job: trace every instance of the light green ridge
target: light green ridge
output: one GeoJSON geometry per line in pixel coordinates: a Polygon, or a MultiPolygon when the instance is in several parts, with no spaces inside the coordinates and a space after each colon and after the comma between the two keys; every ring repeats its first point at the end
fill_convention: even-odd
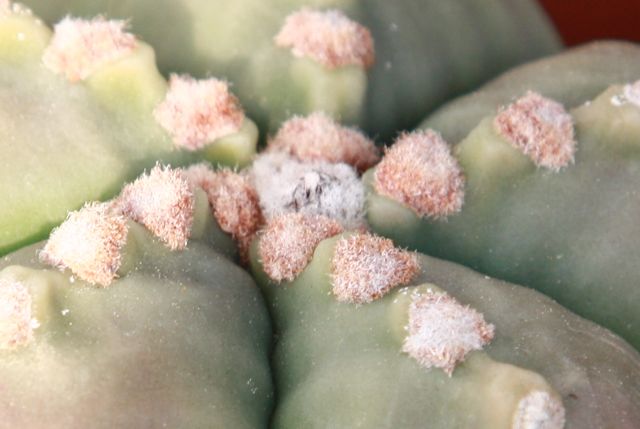
{"type": "MultiPolygon", "coordinates": [[[[403,245],[440,257],[458,262],[493,276],[532,287],[552,297],[571,310],[612,330],[640,349],[640,287],[640,254],[636,251],[640,230],[636,215],[640,210],[640,161],[638,154],[640,107],[627,101],[617,102],[624,92],[622,86],[613,86],[590,103],[572,111],[578,143],[575,163],[555,172],[535,167],[532,161],[513,147],[494,130],[491,117],[484,119],[454,150],[467,179],[465,203],[460,213],[443,220],[419,219],[410,209],[370,191],[368,218],[373,229],[403,245]]],[[[371,171],[366,177],[371,184],[371,171]]]]}
{"type": "MultiPolygon", "coordinates": [[[[0,279],[20,281],[32,295],[33,317],[40,323],[31,342],[17,350],[0,350],[0,413],[3,417],[2,426],[63,428],[76,427],[107,428],[119,427],[224,428],[266,428],[274,397],[268,360],[271,341],[270,321],[260,293],[248,274],[208,244],[217,226],[208,213],[198,209],[193,238],[184,251],[171,252],[140,226],[132,222],[120,277],[107,288],[94,287],[73,276],[69,271],[60,272],[37,262],[36,253],[41,244],[27,247],[0,260],[0,279]]],[[[215,246],[228,253],[228,242],[215,246]]]]}
{"type": "Polygon", "coordinates": [[[446,140],[453,144],[461,140],[485,117],[493,114],[499,106],[508,104],[529,90],[533,90],[562,103],[568,108],[573,108],[595,97],[612,84],[621,84],[640,78],[640,46],[628,42],[614,41],[598,41],[571,49],[553,56],[516,67],[469,94],[453,100],[438,109],[425,119],[419,128],[432,128],[438,130],[446,140]]]}
{"type": "Polygon", "coordinates": [[[79,208],[85,201],[109,198],[118,192],[123,183],[134,178],[146,168],[152,167],[158,160],[175,165],[182,165],[201,159],[235,165],[247,163],[255,151],[257,132],[248,118],[239,133],[223,138],[223,145],[218,149],[214,143],[198,153],[176,149],[169,136],[154,120],[152,111],[165,96],[167,84],[155,67],[153,49],[142,43],[130,54],[99,69],[84,82],[72,83],[44,68],[41,58],[51,36],[50,30],[34,17],[24,12],[0,16],[0,148],[2,155],[0,162],[0,255],[45,237],[52,227],[64,220],[67,211],[79,208]]]}
{"type": "Polygon", "coordinates": [[[411,283],[419,285],[396,290],[370,304],[356,305],[337,302],[331,291],[329,268],[335,242],[334,238],[324,241],[317,247],[312,261],[295,281],[279,284],[269,281],[257,258],[257,246],[254,241],[252,270],[269,303],[277,339],[272,361],[279,398],[273,421],[274,428],[394,428],[398,427],[463,428],[511,428],[515,404],[531,389],[560,393],[567,415],[567,428],[599,428],[632,427],[640,422],[640,415],[635,405],[640,399],[640,356],[621,340],[605,330],[576,316],[537,292],[488,278],[460,266],[419,255],[423,273],[411,283]],[[487,321],[496,325],[496,338],[483,351],[471,352],[450,378],[440,369],[427,370],[401,351],[410,293],[427,288],[441,289],[484,314],[487,321]]]}

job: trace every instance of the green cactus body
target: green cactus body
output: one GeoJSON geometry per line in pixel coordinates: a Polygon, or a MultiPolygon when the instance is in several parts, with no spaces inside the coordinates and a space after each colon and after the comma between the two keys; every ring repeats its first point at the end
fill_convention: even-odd
{"type": "MultiPolygon", "coordinates": [[[[139,224],[127,219],[128,232],[117,277],[105,288],[94,287],[82,278],[95,271],[58,271],[39,262],[36,255],[52,251],[48,247],[65,224],[55,231],[46,246],[32,245],[4,257],[0,262],[0,387],[0,427],[50,428],[93,427],[266,428],[274,399],[268,357],[271,344],[270,320],[260,292],[247,273],[223,255],[231,252],[230,242],[215,240],[223,235],[210,213],[206,195],[198,190],[195,194],[191,239],[185,249],[173,251],[139,224]],[[26,317],[19,312],[20,296],[13,288],[29,297],[26,317]]],[[[57,251],[70,252],[82,261],[82,253],[58,244],[57,251]]],[[[71,242],[76,247],[90,250],[83,238],[71,242]]]]}
{"type": "Polygon", "coordinates": [[[585,428],[633,428],[640,422],[636,405],[639,400],[640,356],[621,340],[605,330],[572,314],[537,292],[484,277],[465,268],[421,255],[418,259],[422,273],[410,283],[418,285],[394,290],[376,301],[359,305],[336,301],[332,258],[338,237],[325,240],[319,244],[310,263],[294,281],[276,284],[264,273],[257,242],[253,248],[252,269],[269,302],[277,340],[272,360],[277,388],[280,394],[272,425],[277,428],[310,427],[428,427],[519,428],[550,427],[585,428]],[[481,351],[473,351],[455,369],[450,377],[438,368],[427,369],[401,350],[407,337],[407,312],[413,295],[441,290],[480,311],[495,327],[495,340],[481,351]],[[549,398],[544,407],[523,405],[528,394],[549,398]],[[562,403],[566,411],[566,427],[563,418],[562,403]]]}
{"type": "MultiPolygon", "coordinates": [[[[28,12],[15,5],[0,11],[0,80],[0,125],[0,194],[4,198],[0,207],[0,255],[43,238],[53,226],[61,222],[69,210],[79,208],[85,201],[109,198],[117,192],[125,181],[133,179],[145,168],[152,167],[158,159],[177,165],[202,159],[234,165],[247,163],[255,151],[257,128],[246,118],[240,129],[198,150],[179,149],[168,132],[153,117],[170,89],[155,67],[153,49],[123,32],[120,40],[107,40],[93,46],[128,45],[112,59],[93,58],[76,45],[62,41],[63,47],[55,46],[50,30],[28,12]],[[78,65],[79,70],[57,69],[57,75],[52,68],[71,63],[78,65]]],[[[111,26],[116,34],[120,24],[97,19],[92,23],[103,30],[111,26]]],[[[67,19],[67,27],[89,25],[67,19]]]]}
{"type": "Polygon", "coordinates": [[[57,1],[30,0],[26,3],[52,22],[70,12],[87,16],[104,13],[111,17],[130,19],[141,36],[156,46],[161,67],[166,71],[184,71],[202,76],[212,72],[230,79],[251,116],[273,129],[292,114],[307,114],[321,109],[344,121],[362,125],[370,134],[389,138],[399,129],[412,127],[428,112],[452,96],[470,89],[499,72],[520,62],[550,53],[558,49],[557,37],[536,4],[531,1],[510,2],[501,0],[464,2],[420,1],[415,0],[399,3],[375,0],[269,1],[246,0],[229,2],[200,0],[162,1],[129,0],[88,2],[75,0],[57,1]],[[369,28],[375,41],[376,61],[368,78],[363,66],[326,67],[315,61],[294,57],[289,50],[276,46],[274,40],[288,15],[303,7],[343,10],[346,14],[369,28]],[[166,33],[167,27],[172,28],[171,38],[166,33]]]}
{"type": "Polygon", "coordinates": [[[640,76],[640,48],[636,45],[625,42],[606,41],[593,43],[571,49],[562,53],[517,67],[488,83],[474,92],[451,101],[438,109],[421,124],[421,128],[437,129],[449,143],[458,143],[484,118],[493,114],[498,107],[509,103],[529,90],[533,90],[562,103],[570,109],[592,99],[611,85],[634,81],[640,76]]]}
{"type": "MultiPolygon", "coordinates": [[[[496,116],[485,118],[452,150],[466,176],[465,201],[460,211],[443,219],[419,216],[412,210],[372,189],[369,200],[368,219],[374,230],[412,248],[469,266],[487,274],[532,287],[552,297],[571,310],[612,330],[640,349],[640,316],[637,310],[640,303],[640,260],[636,251],[639,230],[634,215],[640,209],[636,189],[640,181],[637,149],[640,133],[637,125],[640,114],[640,106],[632,102],[634,86],[612,86],[596,99],[572,111],[566,120],[575,122],[575,162],[558,169],[539,167],[527,156],[513,146],[496,128],[496,116]],[[629,101],[624,92],[631,92],[629,101]]],[[[367,175],[367,182],[373,184],[375,172],[367,175]]]]}

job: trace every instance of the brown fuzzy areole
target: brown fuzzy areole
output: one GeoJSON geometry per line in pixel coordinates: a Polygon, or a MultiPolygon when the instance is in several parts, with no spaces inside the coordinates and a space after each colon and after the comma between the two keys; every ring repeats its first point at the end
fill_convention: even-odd
{"type": "Polygon", "coordinates": [[[76,19],[67,17],[55,25],[53,37],[42,58],[45,66],[55,73],[64,75],[69,81],[73,82],[85,79],[102,66],[121,58],[132,52],[137,46],[136,38],[131,34],[125,32],[126,22],[118,20],[107,20],[103,17],[97,17],[91,20],[76,19]]]}
{"type": "Polygon", "coordinates": [[[222,230],[230,234],[237,242],[242,261],[247,262],[249,247],[252,238],[258,230],[265,222],[260,208],[258,195],[250,180],[247,176],[225,169],[214,171],[206,164],[198,164],[185,169],[185,175],[193,185],[201,188],[206,192],[213,214],[222,230]]]}
{"type": "Polygon", "coordinates": [[[351,65],[367,68],[372,66],[375,59],[373,39],[369,30],[365,27],[348,18],[339,10],[316,11],[308,8],[304,8],[289,15],[280,31],[275,38],[276,44],[281,47],[290,48],[295,57],[308,57],[330,69],[351,65]]]}
{"type": "Polygon", "coordinates": [[[39,255],[41,261],[61,269],[67,268],[80,278],[92,284],[107,286],[117,277],[117,272],[120,267],[122,260],[121,252],[126,242],[128,232],[127,219],[113,208],[112,203],[93,203],[85,205],[81,210],[69,214],[65,222],[55,229],[39,255]]]}
{"type": "Polygon", "coordinates": [[[32,341],[34,331],[38,326],[38,322],[32,318],[32,300],[28,290],[24,285],[19,282],[4,279],[0,279],[0,350],[12,350],[26,345],[32,341]]]}
{"type": "Polygon", "coordinates": [[[333,291],[339,301],[359,304],[368,303],[383,296],[395,287],[409,283],[420,271],[418,260],[414,253],[396,248],[391,240],[367,233],[359,233],[339,239],[336,244],[331,264],[331,271],[333,291]]]}
{"type": "Polygon", "coordinates": [[[501,108],[494,120],[494,126],[497,132],[514,146],[530,157],[537,166],[544,167],[556,171],[574,162],[574,156],[577,144],[574,137],[573,119],[561,104],[532,91],[528,91],[525,95],[506,107],[501,108]]]}
{"type": "Polygon", "coordinates": [[[446,217],[461,210],[464,200],[464,178],[457,160],[453,157],[449,146],[440,135],[431,130],[403,133],[396,141],[394,145],[387,149],[383,158],[376,168],[373,185],[377,193],[386,196],[403,204],[410,208],[420,216],[426,216],[437,219],[446,217]]]}
{"type": "Polygon", "coordinates": [[[197,80],[185,75],[172,75],[169,84],[169,89],[164,100],[154,109],[154,116],[157,122],[172,136],[174,143],[177,147],[193,151],[198,150],[220,138],[238,131],[241,127],[245,117],[244,113],[238,99],[230,92],[227,82],[213,78],[197,80]]]}
{"type": "Polygon", "coordinates": [[[480,350],[494,338],[494,326],[485,322],[483,315],[470,307],[462,305],[446,293],[429,290],[425,293],[413,295],[409,311],[408,335],[405,339],[402,350],[414,358],[426,368],[435,367],[441,368],[450,376],[458,363],[464,361],[465,356],[472,350],[480,350]]]}
{"type": "Polygon", "coordinates": [[[302,161],[314,161],[321,160],[333,163],[345,163],[352,166],[361,173],[376,164],[379,160],[379,152],[374,143],[361,132],[354,128],[342,126],[323,112],[316,112],[305,117],[295,116],[284,123],[273,138],[269,140],[267,151],[281,151],[289,154],[302,161]]]}
{"type": "Polygon", "coordinates": [[[338,222],[325,216],[313,215],[306,215],[298,213],[287,213],[273,218],[268,221],[265,229],[260,232],[260,237],[258,251],[265,273],[272,279],[278,282],[285,280],[292,281],[300,274],[311,260],[316,246],[323,240],[338,234],[342,232],[342,228],[338,222]]]}
{"type": "Polygon", "coordinates": [[[157,165],[149,173],[142,176],[132,183],[125,186],[118,199],[118,203],[123,214],[142,224],[165,243],[171,250],[177,250],[185,248],[190,235],[194,212],[194,195],[186,178],[181,170],[166,168],[157,165]]]}

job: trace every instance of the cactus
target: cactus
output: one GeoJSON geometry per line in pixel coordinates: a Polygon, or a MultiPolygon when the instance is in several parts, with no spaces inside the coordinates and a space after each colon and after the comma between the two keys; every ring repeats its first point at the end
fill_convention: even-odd
{"type": "Polygon", "coordinates": [[[93,203],[72,214],[51,235],[46,243],[29,246],[0,259],[0,413],[3,427],[177,427],[200,428],[217,427],[250,428],[266,427],[273,399],[268,357],[271,340],[270,322],[260,292],[248,275],[224,256],[232,251],[220,228],[231,214],[220,204],[213,217],[210,210],[210,198],[220,186],[211,186],[205,190],[192,173],[158,167],[125,188],[117,199],[104,203],[93,203]]]}
{"type": "Polygon", "coordinates": [[[560,102],[570,109],[592,99],[611,85],[637,80],[640,73],[640,48],[636,45],[628,42],[598,41],[568,50],[553,56],[516,67],[471,93],[446,103],[423,121],[420,128],[438,130],[447,142],[456,143],[463,139],[484,117],[492,115],[498,107],[509,103],[530,89],[560,102]]]}
{"type": "Polygon", "coordinates": [[[311,215],[285,214],[270,220],[251,248],[252,270],[270,305],[277,340],[272,361],[279,398],[271,426],[278,428],[301,427],[407,427],[540,428],[632,428],[640,424],[640,414],[636,406],[640,398],[640,355],[615,335],[573,314],[533,290],[494,280],[453,264],[395,248],[390,240],[360,232],[340,234],[334,220],[311,215]],[[281,267],[293,268],[284,274],[281,267]]]}
{"type": "MultiPolygon", "coordinates": [[[[531,91],[485,118],[449,153],[447,144],[434,132],[416,132],[430,149],[407,145],[402,139],[367,176],[369,187],[368,220],[374,230],[412,248],[469,266],[490,275],[532,287],[550,296],[571,310],[616,332],[640,349],[640,317],[637,310],[640,305],[640,260],[635,249],[640,232],[633,216],[639,209],[635,193],[640,180],[636,156],[640,130],[636,124],[640,115],[638,83],[611,86],[595,98],[567,112],[560,103],[531,91]],[[411,200],[410,195],[422,195],[426,201],[411,200]],[[435,156],[433,146],[441,148],[441,158],[435,156]],[[414,177],[422,177],[418,186],[414,177]],[[437,208],[430,212],[429,204],[437,208]]],[[[577,96],[634,71],[640,77],[640,51],[635,47],[612,44],[586,48],[549,61],[560,66],[560,73],[549,67],[546,80],[539,75],[530,87],[554,90],[559,81],[571,82],[575,77],[570,70],[576,57],[594,50],[619,59],[607,77],[595,75],[593,82],[584,83],[577,72],[577,96]]],[[[445,123],[450,120],[460,120],[464,129],[463,116],[474,117],[476,108],[527,86],[530,74],[546,63],[542,62],[513,72],[490,86],[483,92],[451,105],[463,105],[460,116],[452,110],[455,119],[445,119],[445,114],[428,123],[445,123]]],[[[564,94],[571,92],[572,85],[568,82],[564,94]]]]}
{"type": "Polygon", "coordinates": [[[257,129],[251,120],[247,119],[225,83],[212,78],[200,81],[176,74],[168,84],[156,70],[153,50],[124,30],[124,22],[98,18],[88,21],[67,18],[58,24],[54,33],[22,6],[3,2],[0,6],[0,64],[2,108],[0,112],[2,164],[0,170],[0,194],[4,198],[0,210],[0,255],[45,237],[52,227],[63,220],[68,210],[79,208],[86,201],[108,198],[116,194],[125,181],[133,179],[145,168],[153,166],[158,159],[178,165],[201,159],[232,165],[247,163],[255,152],[257,129]]]}
{"type": "Polygon", "coordinates": [[[240,0],[233,1],[185,0],[180,1],[110,0],[97,1],[67,0],[26,0],[28,5],[52,22],[70,12],[84,16],[104,13],[111,17],[131,20],[137,32],[157,47],[159,62],[164,71],[184,71],[202,76],[212,72],[229,79],[253,118],[273,130],[292,114],[307,114],[317,110],[323,110],[344,121],[361,125],[372,135],[388,138],[399,129],[413,127],[424,115],[447,99],[474,87],[488,78],[518,63],[557,51],[558,38],[534,1],[513,2],[504,0],[457,2],[413,0],[400,3],[376,0],[284,1],[240,0]],[[372,59],[370,30],[375,48],[375,64],[372,59]],[[172,28],[171,37],[167,35],[166,28],[172,28]],[[334,38],[333,31],[341,35],[334,38]]]}

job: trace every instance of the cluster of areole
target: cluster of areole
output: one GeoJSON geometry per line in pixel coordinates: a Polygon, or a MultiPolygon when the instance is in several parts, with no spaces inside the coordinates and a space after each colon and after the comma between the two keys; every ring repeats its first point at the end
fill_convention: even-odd
{"type": "MultiPolygon", "coordinates": [[[[114,421],[126,427],[154,426],[189,427],[298,427],[320,424],[335,427],[456,427],[530,429],[603,426],[633,427],[638,421],[640,357],[625,342],[534,291],[485,277],[461,267],[397,247],[394,242],[420,249],[406,238],[442,244],[438,228],[455,229],[467,210],[481,222],[495,214],[499,193],[528,175],[546,183],[581,165],[580,153],[605,163],[594,144],[576,151],[575,121],[580,139],[593,132],[594,109],[624,109],[624,116],[637,116],[640,83],[614,88],[570,116],[559,103],[530,90],[483,122],[453,149],[433,129],[404,133],[381,155],[371,139],[354,127],[343,126],[321,110],[286,120],[256,155],[257,131],[223,81],[174,75],[167,84],[152,65],[153,51],[124,31],[123,21],[64,19],[52,34],[23,8],[3,2],[0,28],[30,42],[20,55],[0,44],[0,54],[21,65],[6,75],[33,73],[34,88],[20,87],[26,97],[41,90],[74,93],[65,106],[76,104],[79,137],[110,128],[117,131],[74,156],[52,150],[40,161],[43,179],[57,173],[60,184],[75,166],[89,163],[84,173],[74,177],[77,199],[85,204],[52,232],[47,242],[26,247],[0,260],[0,376],[8,388],[0,390],[1,411],[13,426],[38,426],[50,420],[62,427],[111,427],[114,421]],[[141,147],[124,149],[119,144],[99,162],[81,157],[110,141],[129,141],[134,135],[141,147]],[[263,294],[229,256],[234,254],[253,274],[263,294]],[[247,166],[246,170],[213,169],[211,163],[247,166]],[[127,172],[108,158],[134,160],[127,172]],[[135,168],[150,171],[130,182],[135,168]],[[83,368],[82,386],[78,386],[77,368],[83,368]],[[84,186],[85,179],[105,186],[84,186]]],[[[272,42],[330,68],[372,66],[374,55],[370,31],[339,13],[304,9],[288,17],[272,42]]],[[[31,234],[20,231],[0,248],[18,247],[31,234]]],[[[17,155],[15,169],[33,170],[33,157],[17,155]]],[[[37,202],[46,208],[70,190],[64,188],[37,202]]],[[[631,150],[627,138],[613,139],[622,151],[631,150]]],[[[617,132],[602,126],[596,133],[617,132]]]]}

